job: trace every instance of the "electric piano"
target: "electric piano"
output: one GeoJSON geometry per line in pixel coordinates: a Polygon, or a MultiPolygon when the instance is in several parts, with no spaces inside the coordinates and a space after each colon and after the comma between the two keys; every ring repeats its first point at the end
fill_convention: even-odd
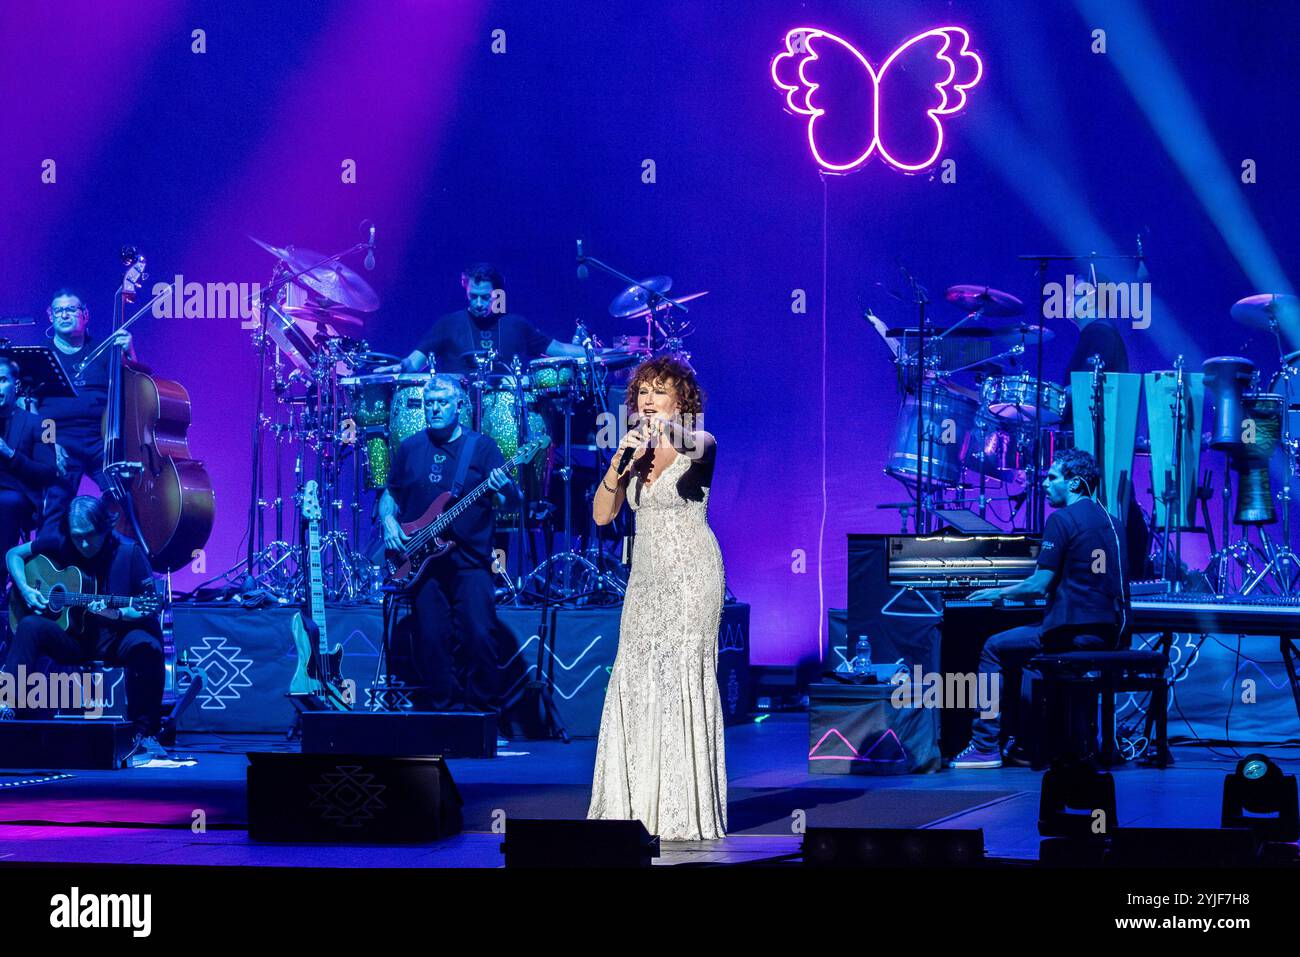
{"type": "MultiPolygon", "coordinates": [[[[1162,649],[1168,654],[1175,633],[1224,634],[1277,638],[1299,717],[1300,713],[1300,680],[1295,659],[1300,648],[1300,595],[1219,595],[1201,592],[1136,595],[1130,602],[1129,620],[1134,633],[1160,633],[1162,649]]],[[[962,598],[945,600],[944,612],[985,609],[1008,614],[1008,626],[1041,616],[1046,604],[1044,599],[1020,600],[1006,599],[975,601],[962,598]]]]}

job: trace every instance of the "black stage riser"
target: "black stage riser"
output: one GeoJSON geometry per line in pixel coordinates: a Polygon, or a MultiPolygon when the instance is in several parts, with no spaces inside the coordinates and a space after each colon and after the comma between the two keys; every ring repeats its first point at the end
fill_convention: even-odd
{"type": "Polygon", "coordinates": [[[495,714],[475,712],[406,712],[390,713],[315,711],[302,714],[302,752],[316,754],[427,755],[462,758],[490,758],[496,756],[497,718],[495,714]]]}
{"type": "Polygon", "coordinates": [[[11,769],[57,768],[62,769],[107,770],[119,768],[133,747],[134,729],[131,723],[107,719],[72,719],[44,721],[0,721],[0,768],[11,769]]]}

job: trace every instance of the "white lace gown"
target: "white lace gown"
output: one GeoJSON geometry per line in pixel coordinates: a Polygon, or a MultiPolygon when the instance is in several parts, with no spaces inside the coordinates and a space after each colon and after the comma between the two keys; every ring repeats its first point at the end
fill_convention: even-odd
{"type": "Polygon", "coordinates": [[[725,837],[727,818],[723,707],[716,677],[720,620],[724,595],[724,568],[718,543],[707,521],[708,488],[703,489],[702,502],[682,498],[677,485],[692,460],[680,453],[648,487],[636,476],[630,482],[628,503],[636,512],[636,533],[632,566],[622,612],[619,643],[601,719],[589,818],[637,819],[662,840],[707,840],[725,837]]]}

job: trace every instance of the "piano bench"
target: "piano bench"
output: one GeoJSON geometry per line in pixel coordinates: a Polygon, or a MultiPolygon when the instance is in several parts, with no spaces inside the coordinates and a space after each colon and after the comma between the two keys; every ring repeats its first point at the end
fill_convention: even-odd
{"type": "Polygon", "coordinates": [[[1080,728],[1078,718],[1083,711],[1095,717],[1098,698],[1101,712],[1101,740],[1098,761],[1102,766],[1113,766],[1124,761],[1115,746],[1115,694],[1129,692],[1150,692],[1151,700],[1148,712],[1154,723],[1154,764],[1163,768],[1170,763],[1167,741],[1167,707],[1168,689],[1165,677],[1168,662],[1164,654],[1147,651],[1112,650],[1071,652],[1039,655],[1029,661],[1027,668],[1040,676],[1032,695],[1031,718],[1037,728],[1032,738],[1031,763],[1037,770],[1045,767],[1064,750],[1090,752],[1098,746],[1089,721],[1086,728],[1080,728]]]}

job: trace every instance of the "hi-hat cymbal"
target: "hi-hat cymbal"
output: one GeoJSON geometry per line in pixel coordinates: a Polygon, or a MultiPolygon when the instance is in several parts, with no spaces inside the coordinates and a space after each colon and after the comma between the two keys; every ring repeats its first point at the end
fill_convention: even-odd
{"type": "Polygon", "coordinates": [[[282,248],[272,246],[254,237],[249,238],[283,262],[291,273],[302,273],[294,281],[322,298],[327,304],[363,313],[376,311],[380,303],[378,295],[357,272],[336,259],[328,260],[321,254],[312,250],[289,246],[282,248]]]}
{"type": "MultiPolygon", "coordinates": [[[[694,293],[673,297],[676,302],[683,303],[697,299],[708,294],[709,290],[703,290],[694,293]]],[[[647,315],[651,312],[651,307],[647,305],[643,308],[639,310],[622,317],[622,318],[633,319],[643,317],[647,315]]]]}
{"type": "Polygon", "coordinates": [[[361,328],[365,324],[360,317],[342,311],[332,310],[312,305],[301,305],[297,306],[284,306],[281,311],[287,316],[297,321],[304,320],[332,327],[338,329],[343,327],[356,328],[361,328]]]}
{"type": "Polygon", "coordinates": [[[1023,302],[1011,294],[982,285],[961,284],[949,287],[945,294],[945,300],[969,312],[980,310],[985,317],[1008,317],[1018,315],[1024,310],[1023,302]]]}
{"type": "Polygon", "coordinates": [[[1279,322],[1300,320],[1300,312],[1297,308],[1297,297],[1289,294],[1258,294],[1242,298],[1232,306],[1230,312],[1232,319],[1244,325],[1264,329],[1270,329],[1272,319],[1279,322]]]}
{"type": "Polygon", "coordinates": [[[645,279],[639,285],[629,286],[617,295],[611,302],[609,308],[610,315],[616,318],[627,318],[634,314],[644,315],[651,293],[663,294],[672,288],[672,278],[663,274],[645,279]]]}

